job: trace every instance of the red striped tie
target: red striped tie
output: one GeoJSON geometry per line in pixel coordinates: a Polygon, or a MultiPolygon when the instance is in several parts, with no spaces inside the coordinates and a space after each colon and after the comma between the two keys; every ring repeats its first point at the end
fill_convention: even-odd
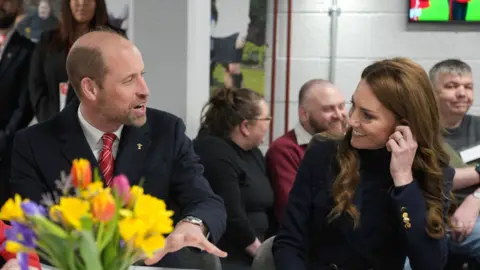
{"type": "Polygon", "coordinates": [[[100,152],[99,163],[100,169],[103,175],[106,182],[107,186],[110,186],[113,178],[114,168],[114,159],[112,149],[113,143],[116,139],[116,135],[112,133],[105,133],[102,137],[103,143],[103,147],[101,153],[100,152]]]}

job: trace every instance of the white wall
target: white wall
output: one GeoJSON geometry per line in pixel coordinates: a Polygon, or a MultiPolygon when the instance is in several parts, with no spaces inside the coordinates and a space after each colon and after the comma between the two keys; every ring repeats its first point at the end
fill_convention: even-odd
{"type": "Polygon", "coordinates": [[[183,119],[187,127],[187,135],[192,138],[196,135],[200,121],[200,112],[203,105],[207,102],[209,95],[209,64],[210,58],[209,54],[210,38],[210,0],[130,0],[131,5],[130,12],[130,37],[141,51],[145,65],[146,74],[145,78],[150,90],[149,107],[160,109],[174,114],[183,119]]]}
{"type": "MultiPolygon", "coordinates": [[[[341,11],[338,23],[337,63],[335,83],[339,85],[348,101],[358,82],[362,69],[375,60],[386,57],[403,56],[412,58],[428,70],[435,62],[448,58],[459,58],[470,64],[474,70],[474,76],[480,72],[480,53],[478,47],[480,43],[480,35],[478,26],[452,25],[408,25],[407,20],[407,8],[409,0],[338,0],[341,11]]],[[[297,115],[298,91],[302,84],[312,78],[328,78],[330,30],[330,19],[328,12],[332,2],[320,0],[293,0],[290,87],[290,107],[289,128],[293,127],[298,119],[297,115]]],[[[279,0],[279,8],[277,42],[276,88],[274,134],[275,138],[283,134],[284,126],[285,94],[285,72],[287,9],[287,0],[279,0]]],[[[266,66],[266,93],[269,98],[271,66],[271,45],[266,66]]],[[[269,0],[268,29],[272,29],[273,15],[273,0],[269,0]]],[[[477,90],[473,112],[480,112],[480,95],[477,90]]],[[[272,45],[272,31],[270,30],[267,36],[272,45]]]]}

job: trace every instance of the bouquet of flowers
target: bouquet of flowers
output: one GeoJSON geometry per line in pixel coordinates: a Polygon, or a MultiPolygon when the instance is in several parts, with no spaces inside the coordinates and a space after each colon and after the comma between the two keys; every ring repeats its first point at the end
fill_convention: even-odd
{"type": "Polygon", "coordinates": [[[45,207],[16,195],[5,203],[0,211],[0,219],[9,221],[12,226],[6,233],[7,239],[3,248],[16,254],[22,270],[28,270],[27,257],[29,252],[35,252],[53,266],[61,270],[127,270],[136,260],[152,257],[154,252],[164,247],[165,235],[173,231],[172,211],[167,210],[165,202],[150,195],[144,194],[142,186],[130,186],[127,177],[121,174],[114,178],[110,187],[104,187],[97,169],[92,171],[91,165],[87,159],[78,159],[73,161],[70,176],[63,174],[57,185],[59,189],[59,196],[44,196],[45,207]]]}

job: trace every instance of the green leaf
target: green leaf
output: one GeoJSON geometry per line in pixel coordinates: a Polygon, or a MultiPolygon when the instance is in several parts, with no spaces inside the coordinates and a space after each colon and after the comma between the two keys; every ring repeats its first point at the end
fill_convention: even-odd
{"type": "Polygon", "coordinates": [[[120,198],[116,198],[115,201],[116,205],[116,209],[114,217],[107,223],[105,225],[105,233],[102,234],[103,239],[99,239],[100,244],[99,242],[98,248],[100,251],[104,249],[106,245],[110,242],[116,233],[118,233],[118,227],[119,213],[119,209],[121,209],[122,202],[121,202],[120,198]]]}
{"type": "Polygon", "coordinates": [[[33,216],[35,217],[31,217],[33,222],[38,226],[35,230],[41,231],[45,231],[55,235],[63,239],[69,238],[68,237],[68,233],[61,227],[55,223],[43,217],[39,216],[33,216]]]}
{"type": "Polygon", "coordinates": [[[85,216],[82,216],[80,220],[81,224],[81,228],[85,231],[92,231],[93,227],[93,222],[89,217],[85,216]]]}
{"type": "Polygon", "coordinates": [[[86,269],[91,270],[103,270],[101,262],[99,256],[100,255],[97,249],[94,237],[92,231],[81,231],[80,234],[81,236],[79,240],[80,244],[80,253],[82,258],[86,265],[86,269]]]}
{"type": "Polygon", "coordinates": [[[70,240],[69,238],[64,238],[60,237],[56,234],[52,234],[51,232],[46,231],[41,233],[41,237],[38,242],[38,248],[43,251],[44,255],[48,255],[50,258],[44,258],[53,264],[56,268],[63,269],[69,269],[68,264],[68,253],[73,251],[75,248],[75,242],[70,240]]]}

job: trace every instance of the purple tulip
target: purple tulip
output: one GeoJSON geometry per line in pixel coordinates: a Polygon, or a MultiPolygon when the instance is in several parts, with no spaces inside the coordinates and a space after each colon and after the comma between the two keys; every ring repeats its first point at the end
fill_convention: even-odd
{"type": "Polygon", "coordinates": [[[130,198],[130,187],[128,179],[124,174],[117,175],[119,176],[114,177],[112,183],[112,187],[123,202],[125,204],[127,204],[130,198]]]}
{"type": "Polygon", "coordinates": [[[46,209],[42,206],[35,203],[31,201],[26,201],[28,202],[23,202],[21,205],[21,207],[24,212],[26,216],[36,216],[40,215],[41,216],[45,216],[46,214],[46,209]]]}

